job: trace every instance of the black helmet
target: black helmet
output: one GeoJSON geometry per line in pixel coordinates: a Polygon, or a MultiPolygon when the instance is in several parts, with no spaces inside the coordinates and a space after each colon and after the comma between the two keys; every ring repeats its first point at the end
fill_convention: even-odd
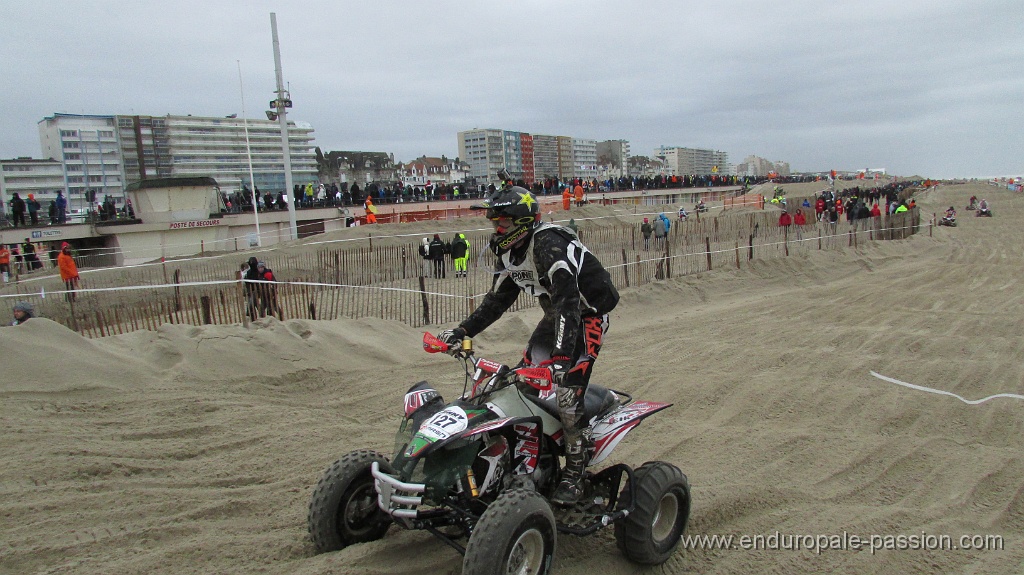
{"type": "Polygon", "coordinates": [[[530,191],[522,187],[512,186],[501,190],[492,195],[479,205],[472,207],[478,209],[487,209],[486,216],[493,223],[495,231],[491,239],[491,248],[498,255],[505,253],[522,240],[529,237],[540,221],[541,217],[538,201],[530,191]],[[511,221],[510,225],[501,227],[498,220],[506,217],[511,221]]]}

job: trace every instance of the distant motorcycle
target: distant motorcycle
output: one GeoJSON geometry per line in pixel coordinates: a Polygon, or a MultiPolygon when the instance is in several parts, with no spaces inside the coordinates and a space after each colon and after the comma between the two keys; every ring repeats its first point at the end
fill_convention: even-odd
{"type": "Polygon", "coordinates": [[[956,220],[956,216],[944,216],[939,220],[938,225],[942,226],[957,227],[956,220]]]}
{"type": "Polygon", "coordinates": [[[976,217],[992,217],[992,213],[990,209],[986,208],[979,208],[976,213],[976,217]]]}
{"type": "Polygon", "coordinates": [[[698,213],[704,213],[708,212],[708,207],[704,204],[703,203],[695,205],[694,211],[698,213]]]}

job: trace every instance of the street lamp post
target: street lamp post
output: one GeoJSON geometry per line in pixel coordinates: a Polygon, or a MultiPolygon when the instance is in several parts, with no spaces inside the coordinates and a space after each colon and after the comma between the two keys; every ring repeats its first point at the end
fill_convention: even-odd
{"type": "Polygon", "coordinates": [[[240,65],[240,61],[235,60],[238,66],[240,86],[240,92],[242,108],[243,125],[245,134],[246,148],[247,155],[251,189],[253,210],[257,240],[257,246],[261,246],[262,242],[260,228],[258,205],[259,201],[256,192],[256,188],[252,163],[251,148],[244,101],[244,89],[240,65]]]}
{"type": "Polygon", "coordinates": [[[288,203],[289,221],[292,240],[298,239],[295,209],[295,201],[291,166],[289,136],[286,115],[286,108],[291,107],[292,103],[289,95],[284,89],[276,17],[276,13],[270,13],[271,18],[274,58],[275,58],[276,90],[277,97],[270,105],[276,109],[276,115],[280,125],[285,176],[285,197],[290,199],[288,203]]]}

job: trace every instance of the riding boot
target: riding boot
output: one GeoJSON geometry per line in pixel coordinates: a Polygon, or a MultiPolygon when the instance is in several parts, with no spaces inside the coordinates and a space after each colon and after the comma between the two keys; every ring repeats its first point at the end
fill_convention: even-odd
{"type": "Polygon", "coordinates": [[[579,430],[565,431],[565,465],[562,472],[561,480],[552,497],[552,502],[558,505],[571,505],[576,503],[583,494],[581,483],[585,472],[586,464],[586,455],[583,433],[579,430]]]}

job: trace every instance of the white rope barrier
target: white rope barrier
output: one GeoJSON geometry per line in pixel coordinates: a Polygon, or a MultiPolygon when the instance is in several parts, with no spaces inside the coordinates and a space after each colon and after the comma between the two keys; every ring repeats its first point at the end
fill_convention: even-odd
{"type": "Polygon", "coordinates": [[[996,398],[1007,398],[1024,400],[1024,395],[1005,393],[1001,393],[975,400],[968,400],[961,396],[951,392],[922,386],[905,382],[879,374],[870,370],[870,374],[879,379],[895,384],[919,391],[953,397],[969,405],[977,405],[996,398]]]}

